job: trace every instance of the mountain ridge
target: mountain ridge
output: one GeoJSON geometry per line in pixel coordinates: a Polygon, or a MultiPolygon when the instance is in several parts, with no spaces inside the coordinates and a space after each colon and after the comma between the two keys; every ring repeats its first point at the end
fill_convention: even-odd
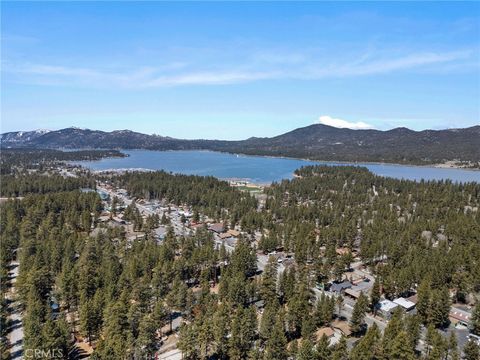
{"type": "Polygon", "coordinates": [[[110,149],[129,150],[136,149],[159,150],[208,150],[247,154],[304,158],[315,160],[359,162],[383,162],[419,165],[457,161],[468,163],[480,164],[480,125],[464,128],[416,131],[403,127],[396,128],[384,131],[372,129],[358,130],[339,128],[321,124],[314,124],[271,137],[251,137],[244,140],[214,140],[198,139],[192,140],[180,139],[154,134],[150,135],[126,129],[108,132],[99,130],[81,129],[72,127],[53,131],[9,132],[0,135],[1,147],[14,147],[83,149],[110,149]]]}

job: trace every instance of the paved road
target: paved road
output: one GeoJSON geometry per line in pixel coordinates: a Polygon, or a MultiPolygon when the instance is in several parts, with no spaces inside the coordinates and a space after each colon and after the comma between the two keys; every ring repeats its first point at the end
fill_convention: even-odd
{"type": "Polygon", "coordinates": [[[7,294],[7,298],[9,301],[9,306],[11,310],[9,316],[9,331],[7,337],[11,347],[10,349],[11,359],[23,359],[23,342],[24,336],[22,322],[22,315],[20,311],[20,305],[16,298],[15,284],[16,282],[19,270],[19,263],[15,261],[10,263],[10,269],[8,275],[11,282],[11,290],[7,294]]]}

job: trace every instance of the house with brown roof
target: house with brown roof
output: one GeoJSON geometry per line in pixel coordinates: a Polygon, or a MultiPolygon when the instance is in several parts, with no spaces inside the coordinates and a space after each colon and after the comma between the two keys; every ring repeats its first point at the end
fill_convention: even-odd
{"type": "Polygon", "coordinates": [[[227,239],[232,237],[230,233],[228,232],[224,232],[226,233],[221,233],[219,234],[219,238],[223,240],[223,239],[227,239]]]}
{"type": "Polygon", "coordinates": [[[211,224],[208,228],[208,230],[212,231],[219,234],[224,232],[225,230],[225,225],[222,223],[213,223],[215,224],[211,224]]]}
{"type": "Polygon", "coordinates": [[[338,320],[336,320],[331,324],[333,328],[339,330],[343,335],[347,336],[347,337],[351,335],[352,332],[348,323],[349,322],[338,320]]]}
{"type": "Polygon", "coordinates": [[[471,313],[462,309],[457,308],[452,306],[449,313],[449,317],[453,324],[454,323],[460,323],[468,326],[469,323],[471,318],[471,313]]]}
{"type": "Polygon", "coordinates": [[[240,234],[240,232],[236,230],[232,229],[228,230],[227,233],[228,233],[233,237],[238,237],[240,234]]]}
{"type": "Polygon", "coordinates": [[[317,341],[319,341],[323,336],[324,335],[329,339],[333,337],[335,333],[333,329],[329,327],[323,327],[319,329],[315,333],[317,341]]]}

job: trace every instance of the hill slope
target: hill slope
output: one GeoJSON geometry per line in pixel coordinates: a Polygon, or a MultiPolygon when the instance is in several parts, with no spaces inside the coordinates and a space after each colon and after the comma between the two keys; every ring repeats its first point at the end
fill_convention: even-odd
{"type": "Polygon", "coordinates": [[[404,128],[398,128],[387,131],[342,129],[320,124],[316,124],[294,130],[278,136],[269,138],[251,138],[239,141],[203,140],[186,140],[154,135],[148,135],[128,130],[107,132],[86,129],[70,128],[45,133],[33,132],[17,132],[1,134],[2,147],[72,148],[87,148],[173,150],[204,149],[248,154],[307,158],[320,160],[384,162],[418,164],[430,164],[456,160],[480,163],[480,126],[460,129],[414,131],[404,128]]]}
{"type": "Polygon", "coordinates": [[[404,128],[398,128],[387,131],[341,129],[319,124],[303,127],[272,138],[255,138],[229,145],[234,151],[251,154],[298,157],[323,160],[410,163],[420,164],[425,163],[441,163],[449,160],[480,161],[480,126],[462,129],[440,130],[427,130],[418,132],[404,128]]]}

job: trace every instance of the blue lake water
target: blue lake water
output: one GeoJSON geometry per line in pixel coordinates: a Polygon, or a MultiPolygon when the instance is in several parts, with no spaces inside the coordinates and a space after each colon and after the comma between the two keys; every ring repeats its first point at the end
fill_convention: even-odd
{"type": "MultiPolygon", "coordinates": [[[[108,158],[95,161],[84,161],[75,163],[94,170],[127,169],[137,169],[164,170],[168,172],[198,175],[210,175],[223,179],[244,179],[253,183],[266,184],[284,179],[292,178],[294,170],[302,166],[318,164],[334,165],[346,165],[332,162],[319,162],[296,159],[279,158],[255,156],[239,155],[209,151],[160,151],[133,150],[129,151],[122,151],[130,156],[123,158],[108,158]]],[[[358,163],[354,165],[364,166],[377,175],[414,180],[436,180],[449,179],[455,182],[467,182],[471,181],[480,182],[480,171],[457,169],[452,169],[384,164],[366,164],[358,163]]]]}

